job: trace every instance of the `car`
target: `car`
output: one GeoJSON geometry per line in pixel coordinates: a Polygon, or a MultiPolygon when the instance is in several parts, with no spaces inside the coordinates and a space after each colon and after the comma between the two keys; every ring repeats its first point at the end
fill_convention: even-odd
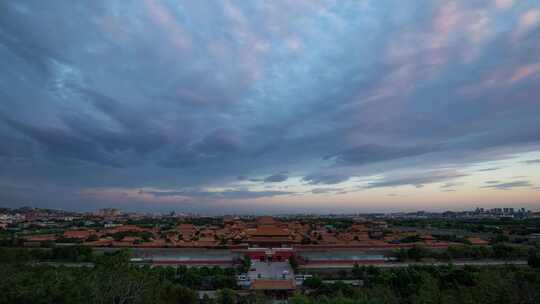
{"type": "Polygon", "coordinates": [[[249,281],[249,277],[246,275],[238,275],[237,278],[237,280],[242,281],[249,281]]]}

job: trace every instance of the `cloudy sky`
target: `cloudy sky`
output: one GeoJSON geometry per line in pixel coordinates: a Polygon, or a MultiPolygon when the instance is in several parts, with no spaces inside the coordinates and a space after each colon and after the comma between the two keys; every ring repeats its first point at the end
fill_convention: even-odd
{"type": "Polygon", "coordinates": [[[207,213],[354,212],[465,209],[506,206],[540,209],[540,3],[534,0],[416,1],[388,0],[326,1],[306,0],[284,1],[142,1],[40,1],[0,1],[0,205],[46,207],[83,210],[111,207],[142,211],[178,211],[207,213]]]}

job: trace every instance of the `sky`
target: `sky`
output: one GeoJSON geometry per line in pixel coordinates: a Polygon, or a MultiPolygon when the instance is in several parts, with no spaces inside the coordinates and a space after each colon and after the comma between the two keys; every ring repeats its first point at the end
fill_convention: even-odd
{"type": "Polygon", "coordinates": [[[0,1],[0,207],[28,206],[88,211],[108,207],[147,212],[194,212],[204,214],[259,213],[322,213],[461,210],[504,206],[540,210],[540,2],[533,0],[423,0],[413,1],[391,0],[199,1],[117,0],[69,1],[0,1]]]}

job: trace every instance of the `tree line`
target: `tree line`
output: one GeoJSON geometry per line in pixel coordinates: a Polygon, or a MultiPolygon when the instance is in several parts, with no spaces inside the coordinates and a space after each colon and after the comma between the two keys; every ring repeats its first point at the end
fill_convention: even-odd
{"type": "Polygon", "coordinates": [[[326,284],[317,276],[309,279],[304,282],[307,288],[303,293],[298,293],[290,299],[290,303],[297,304],[408,304],[418,303],[447,304],[478,303],[487,304],[540,303],[540,272],[536,268],[511,266],[493,267],[457,267],[449,265],[447,266],[412,266],[405,268],[384,269],[373,267],[357,267],[353,271],[354,277],[363,283],[361,287],[355,287],[340,281],[330,284],[326,284]]]}
{"type": "MultiPolygon", "coordinates": [[[[129,251],[123,250],[97,255],[85,247],[71,246],[48,250],[0,248],[0,303],[53,303],[57,304],[68,303],[138,304],[143,303],[169,304],[180,303],[185,304],[266,303],[271,300],[263,295],[243,297],[238,295],[235,276],[238,270],[215,267],[152,267],[131,264],[129,251]],[[54,265],[35,263],[45,261],[92,261],[91,267],[67,267],[60,264],[54,265]],[[217,290],[217,296],[214,300],[208,297],[198,298],[196,290],[217,290]]],[[[442,266],[415,266],[388,269],[355,265],[348,278],[360,281],[360,286],[353,286],[340,281],[329,284],[316,275],[304,282],[305,288],[299,290],[291,299],[292,304],[356,304],[433,303],[442,304],[465,303],[510,304],[540,302],[540,251],[535,247],[528,254],[529,266],[457,267],[452,265],[442,266]]],[[[247,258],[244,267],[250,264],[247,258]]]]}
{"type": "MultiPolygon", "coordinates": [[[[0,283],[0,303],[18,303],[22,304],[51,303],[59,304],[64,303],[88,303],[127,304],[150,303],[164,304],[183,303],[187,304],[202,303],[229,303],[234,297],[236,285],[234,269],[226,269],[215,267],[188,268],[184,267],[154,267],[134,265],[130,261],[130,253],[124,250],[98,255],[91,256],[92,266],[70,267],[59,265],[42,264],[29,262],[43,258],[42,254],[53,255],[55,251],[28,251],[30,256],[16,258],[11,255],[24,251],[8,251],[2,250],[0,256],[0,272],[2,276],[0,283]],[[217,299],[198,299],[196,291],[205,289],[218,290],[217,299]]],[[[61,256],[62,260],[70,260],[74,257],[67,257],[61,256]]]]}
{"type": "Polygon", "coordinates": [[[445,250],[429,249],[420,245],[414,246],[411,248],[402,248],[395,251],[394,256],[400,261],[408,261],[412,260],[417,261],[428,258],[439,260],[466,259],[494,259],[501,260],[522,259],[526,259],[532,250],[538,250],[533,247],[512,244],[498,243],[492,246],[476,246],[463,244],[450,246],[445,250]]]}

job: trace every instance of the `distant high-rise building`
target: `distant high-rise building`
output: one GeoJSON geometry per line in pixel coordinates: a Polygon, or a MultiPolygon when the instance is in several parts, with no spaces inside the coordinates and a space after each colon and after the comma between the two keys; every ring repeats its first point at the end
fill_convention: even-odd
{"type": "Polygon", "coordinates": [[[104,217],[115,217],[119,215],[120,211],[119,209],[113,208],[106,208],[98,210],[97,215],[104,217]]]}

